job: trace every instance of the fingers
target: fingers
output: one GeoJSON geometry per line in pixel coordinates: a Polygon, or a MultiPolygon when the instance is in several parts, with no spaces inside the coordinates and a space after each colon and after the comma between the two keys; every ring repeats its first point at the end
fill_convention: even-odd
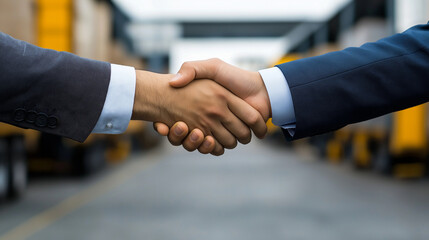
{"type": "Polygon", "coordinates": [[[186,62],[182,64],[181,68],[178,72],[175,77],[170,80],[170,85],[174,87],[183,87],[195,79],[199,79],[203,78],[212,79],[216,81],[216,75],[218,71],[218,67],[224,62],[218,59],[210,59],[208,60],[198,61],[186,62]]]}
{"type": "Polygon", "coordinates": [[[169,128],[166,124],[158,122],[154,123],[153,122],[153,126],[156,132],[157,131],[160,135],[164,136],[167,136],[169,132],[170,129],[169,128]]]}
{"type": "Polygon", "coordinates": [[[207,154],[211,153],[212,155],[219,156],[223,154],[224,152],[224,147],[216,140],[211,136],[208,136],[204,137],[204,135],[202,131],[198,129],[194,129],[187,137],[183,142],[182,144],[185,149],[191,152],[197,149],[198,149],[199,152],[203,154],[207,154]]]}
{"type": "Polygon", "coordinates": [[[172,145],[177,146],[181,145],[183,141],[186,137],[188,134],[189,130],[187,124],[186,124],[183,122],[178,122],[174,124],[169,132],[168,137],[169,140],[172,145]]]}
{"type": "Polygon", "coordinates": [[[223,146],[215,139],[214,138],[215,145],[214,150],[210,153],[215,156],[220,156],[224,154],[224,150],[225,151],[223,146]]]}
{"type": "Polygon", "coordinates": [[[248,144],[251,140],[251,132],[248,126],[247,126],[236,116],[232,113],[229,113],[227,119],[229,120],[224,120],[222,123],[225,128],[241,143],[244,144],[248,144]]]}
{"type": "Polygon", "coordinates": [[[183,142],[182,144],[185,149],[192,152],[193,151],[200,147],[205,139],[204,137],[204,133],[199,129],[195,129],[191,131],[191,132],[183,142]]]}
{"type": "MultiPolygon", "coordinates": [[[[265,122],[263,118],[259,112],[251,106],[241,99],[231,94],[228,98],[228,106],[233,114],[244,122],[244,124],[250,127],[258,138],[263,138],[267,131],[267,127],[265,122]]],[[[240,137],[246,140],[247,132],[242,128],[235,128],[237,129],[233,132],[235,136],[240,137]]],[[[247,144],[250,140],[249,138],[247,144]]]]}
{"type": "MultiPolygon", "coordinates": [[[[223,124],[219,122],[215,122],[214,124],[213,122],[212,133],[213,135],[216,140],[224,147],[228,149],[232,149],[236,147],[237,145],[237,141],[236,137],[231,134],[232,133],[228,131],[223,124]]],[[[236,120],[238,120],[239,121],[240,120],[236,118],[236,120]]],[[[235,120],[230,120],[233,121],[235,120]]],[[[233,125],[235,124],[230,124],[233,125]]]]}
{"type": "Polygon", "coordinates": [[[198,151],[203,154],[205,154],[212,153],[216,147],[216,143],[217,144],[221,145],[211,136],[206,136],[202,144],[198,147],[198,151]]]}
{"type": "MultiPolygon", "coordinates": [[[[160,128],[167,128],[167,134],[170,133],[168,137],[171,144],[177,146],[182,144],[185,149],[192,152],[198,149],[200,153],[207,154],[211,153],[216,156],[221,156],[224,152],[224,147],[216,140],[212,136],[208,136],[204,137],[204,133],[199,129],[194,129],[188,136],[188,126],[183,122],[178,122],[172,126],[170,130],[166,125],[162,123],[158,123],[154,124],[155,128],[159,132],[160,128]]],[[[160,130],[164,131],[165,129],[160,130]]]]}

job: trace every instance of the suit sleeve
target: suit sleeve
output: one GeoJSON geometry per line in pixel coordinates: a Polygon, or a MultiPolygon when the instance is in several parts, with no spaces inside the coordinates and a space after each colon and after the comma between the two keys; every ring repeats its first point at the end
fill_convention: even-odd
{"type": "Polygon", "coordinates": [[[101,113],[105,100],[110,79],[110,63],[102,62],[81,58],[73,54],[40,48],[25,42],[15,39],[0,32],[0,121],[20,127],[33,129],[70,138],[81,142],[85,140],[93,129],[101,113]]]}
{"type": "Polygon", "coordinates": [[[290,87],[296,120],[295,134],[291,136],[287,130],[283,132],[289,140],[316,135],[335,130],[347,125],[369,119],[424,103],[429,100],[429,24],[416,26],[402,33],[372,43],[368,43],[358,48],[348,48],[344,50],[310,58],[303,59],[283,64],[278,66],[283,73],[290,87]]]}

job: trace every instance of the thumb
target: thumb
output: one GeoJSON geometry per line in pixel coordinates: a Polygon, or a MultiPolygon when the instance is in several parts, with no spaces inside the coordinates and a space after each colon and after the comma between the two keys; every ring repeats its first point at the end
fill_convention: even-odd
{"type": "Polygon", "coordinates": [[[225,63],[219,59],[207,59],[209,60],[204,60],[187,62],[183,63],[180,69],[176,75],[170,80],[170,85],[174,87],[183,87],[191,82],[196,79],[201,79],[205,78],[215,80],[216,75],[218,71],[218,67],[225,63]]]}
{"type": "Polygon", "coordinates": [[[185,63],[184,63],[181,68],[178,72],[170,81],[170,86],[178,88],[186,86],[188,84],[194,80],[196,76],[196,71],[194,67],[189,64],[185,63]]]}
{"type": "Polygon", "coordinates": [[[169,134],[169,130],[170,130],[168,126],[166,124],[158,122],[154,123],[153,122],[153,126],[156,131],[161,135],[163,136],[167,136],[169,134]]]}

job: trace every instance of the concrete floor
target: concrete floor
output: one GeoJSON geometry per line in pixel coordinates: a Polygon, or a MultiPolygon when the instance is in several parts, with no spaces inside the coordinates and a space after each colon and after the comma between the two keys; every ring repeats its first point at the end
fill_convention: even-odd
{"type": "Polygon", "coordinates": [[[197,240],[324,239],[389,239],[429,239],[429,181],[399,181],[367,172],[357,172],[345,166],[333,166],[279,146],[271,146],[266,142],[256,141],[246,146],[241,146],[219,158],[201,155],[165,145],[153,151],[132,157],[127,163],[86,180],[70,179],[40,180],[30,186],[26,197],[17,203],[0,206],[0,239],[65,239],[103,239],[197,240]]]}

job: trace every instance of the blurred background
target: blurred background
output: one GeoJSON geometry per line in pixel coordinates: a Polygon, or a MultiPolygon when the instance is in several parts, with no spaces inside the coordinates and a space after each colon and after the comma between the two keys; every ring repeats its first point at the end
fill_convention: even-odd
{"type": "MultiPolygon", "coordinates": [[[[152,239],[157,240],[224,239],[429,239],[429,200],[428,163],[429,153],[427,107],[423,105],[365,122],[348,126],[338,131],[290,143],[286,142],[279,129],[268,122],[269,134],[265,140],[254,139],[252,143],[227,152],[221,158],[187,152],[179,147],[174,147],[154,133],[151,123],[131,122],[126,133],[119,135],[92,135],[82,144],[55,136],[0,124],[0,239],[152,239]]],[[[280,63],[360,45],[403,31],[416,24],[425,24],[429,19],[429,0],[264,0],[227,0],[207,1],[185,0],[0,0],[0,31],[42,47],[71,52],[81,56],[163,73],[176,72],[184,61],[217,57],[245,69],[258,70],[280,63]]]]}

